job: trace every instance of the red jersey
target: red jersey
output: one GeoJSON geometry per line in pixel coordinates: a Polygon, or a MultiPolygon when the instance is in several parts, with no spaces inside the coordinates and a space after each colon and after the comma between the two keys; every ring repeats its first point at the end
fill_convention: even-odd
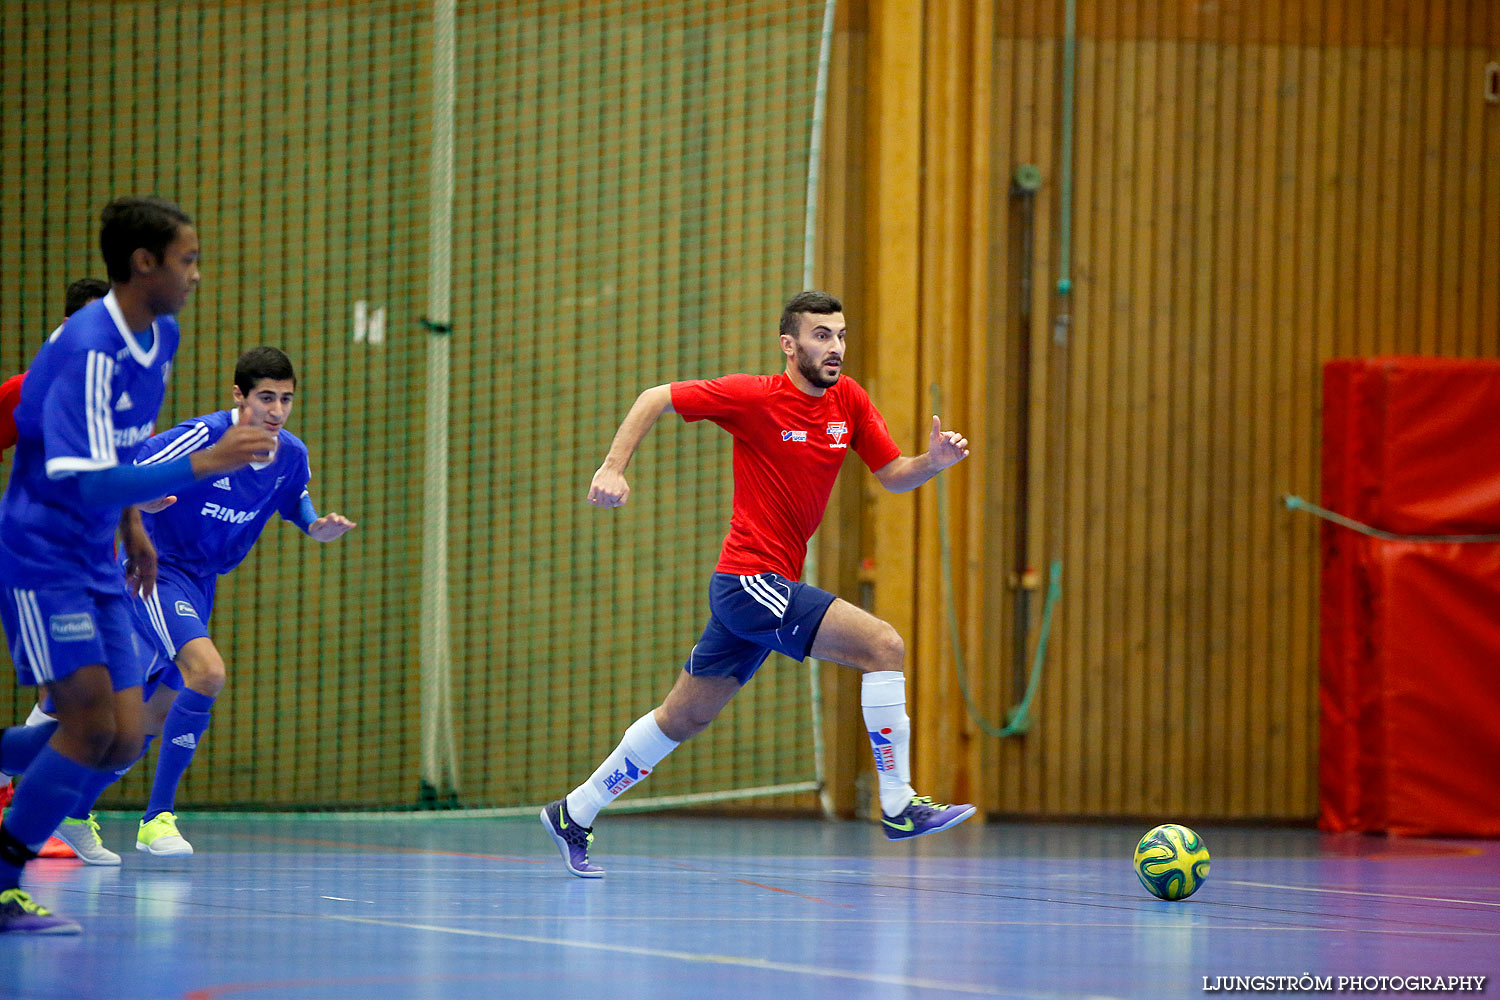
{"type": "Polygon", "coordinates": [[[736,374],[714,379],[671,383],[671,406],[688,421],[710,419],[733,435],[734,492],[730,527],[716,569],[719,573],[750,574],[773,571],[793,580],[800,579],[808,540],[821,522],[842,461],[851,446],[872,471],[882,468],[901,455],[882,418],[862,387],[844,375],[819,398],[805,393],[784,372],[773,376],[736,374]]]}
{"type": "Polygon", "coordinates": [[[14,413],[20,399],[22,383],[26,373],[20,373],[0,383],[0,454],[17,443],[18,436],[14,413]]]}

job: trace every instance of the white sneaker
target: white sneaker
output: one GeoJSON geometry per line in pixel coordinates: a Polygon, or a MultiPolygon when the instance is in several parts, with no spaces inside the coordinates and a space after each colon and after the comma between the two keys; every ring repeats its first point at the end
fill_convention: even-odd
{"type": "Polygon", "coordinates": [[[102,843],[99,832],[99,825],[92,811],[86,819],[66,818],[53,835],[73,849],[79,859],[90,865],[109,866],[117,866],[122,863],[119,855],[107,849],[102,843]]]}
{"type": "Polygon", "coordinates": [[[192,846],[181,835],[177,827],[175,814],[168,812],[162,812],[148,822],[142,822],[138,830],[137,849],[158,857],[169,857],[188,856],[194,853],[192,846]]]}

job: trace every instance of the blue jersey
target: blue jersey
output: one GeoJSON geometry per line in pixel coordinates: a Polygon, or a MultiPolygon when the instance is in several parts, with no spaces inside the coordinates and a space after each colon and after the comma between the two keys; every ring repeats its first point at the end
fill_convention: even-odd
{"type": "Polygon", "coordinates": [[[51,582],[109,593],[124,592],[124,579],[114,559],[114,543],[123,507],[85,505],[76,476],[131,462],[154,430],[180,336],[175,319],[164,315],[155,320],[149,348],[129,331],[113,292],[76,312],[40,350],[25,379],[15,415],[18,437],[10,482],[0,503],[0,578],[51,582]]]}
{"type": "MultiPolygon", "coordinates": [[[[177,502],[159,513],[141,515],[158,551],[158,560],[198,579],[228,573],[245,559],[274,511],[289,521],[297,515],[311,475],[307,448],[302,441],[284,429],[278,433],[276,451],[268,463],[250,465],[231,473],[204,479],[179,492],[177,502]]],[[[214,444],[238,419],[238,409],[216,412],[187,421],[147,441],[136,461],[140,465],[177,459],[214,444]]]]}

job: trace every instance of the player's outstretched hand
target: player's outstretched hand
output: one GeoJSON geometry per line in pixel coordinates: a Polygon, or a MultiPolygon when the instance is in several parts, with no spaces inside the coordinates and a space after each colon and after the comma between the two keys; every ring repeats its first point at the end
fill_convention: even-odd
{"type": "Polygon", "coordinates": [[[969,446],[966,438],[959,432],[942,430],[939,416],[934,415],[932,419],[932,427],[929,439],[929,454],[937,468],[946,468],[969,456],[969,446]]]}
{"type": "Polygon", "coordinates": [[[330,542],[340,537],[357,526],[355,522],[338,513],[329,513],[312,522],[308,528],[308,536],[320,542],[330,542]]]}
{"type": "Polygon", "coordinates": [[[122,543],[126,553],[125,572],[127,584],[132,594],[138,596],[150,595],[155,590],[158,573],[158,554],[149,536],[140,526],[138,517],[135,523],[123,533],[122,543]]]}
{"type": "Polygon", "coordinates": [[[174,495],[168,495],[161,498],[136,505],[141,512],[145,513],[158,513],[174,504],[178,498],[174,495]]]}
{"type": "Polygon", "coordinates": [[[630,487],[623,474],[602,466],[593,476],[588,496],[588,502],[592,505],[603,508],[614,508],[622,506],[626,503],[630,492],[630,487]]]}
{"type": "Polygon", "coordinates": [[[199,478],[233,471],[255,462],[266,462],[270,460],[276,447],[276,436],[264,429],[241,424],[230,427],[220,439],[210,448],[192,454],[192,462],[195,475],[199,478]]]}

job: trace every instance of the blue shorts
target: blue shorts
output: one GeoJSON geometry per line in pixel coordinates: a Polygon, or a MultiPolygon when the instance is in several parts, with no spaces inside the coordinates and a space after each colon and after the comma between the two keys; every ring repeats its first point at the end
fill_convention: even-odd
{"type": "Polygon", "coordinates": [[[180,650],[195,638],[208,638],[207,623],[212,611],[216,581],[215,576],[205,580],[191,576],[164,564],[159,569],[155,592],[131,599],[130,608],[138,629],[149,642],[157,654],[156,663],[147,672],[147,679],[153,682],[152,688],[162,683],[176,690],[182,689],[182,678],[174,662],[180,650]]]}
{"type": "Polygon", "coordinates": [[[692,676],[733,677],[746,684],[773,650],[800,662],[806,657],[834,595],[810,585],[769,572],[753,575],[713,574],[710,586],[710,619],[683,668],[692,676]]]}
{"type": "Polygon", "coordinates": [[[50,684],[72,675],[83,666],[106,665],[116,691],[142,685],[151,652],[138,635],[130,614],[128,594],[102,593],[82,588],[16,587],[9,580],[0,595],[0,615],[19,682],[23,685],[50,684]]]}

